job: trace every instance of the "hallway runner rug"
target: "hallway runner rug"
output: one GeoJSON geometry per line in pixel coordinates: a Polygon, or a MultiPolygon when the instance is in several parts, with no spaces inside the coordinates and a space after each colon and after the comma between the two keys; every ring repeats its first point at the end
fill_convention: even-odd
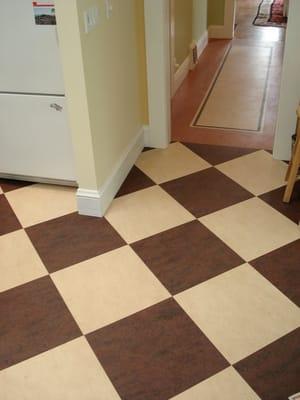
{"type": "Polygon", "coordinates": [[[227,54],[223,63],[215,77],[214,81],[199,109],[192,123],[192,126],[219,129],[238,130],[246,131],[250,133],[260,133],[262,126],[266,99],[269,70],[272,53],[271,47],[260,47],[233,45],[227,54]]]}
{"type": "Polygon", "coordinates": [[[285,28],[287,24],[287,18],[284,14],[284,8],[286,0],[262,0],[258,8],[258,11],[253,23],[253,25],[257,26],[268,27],[280,27],[285,28]]]}

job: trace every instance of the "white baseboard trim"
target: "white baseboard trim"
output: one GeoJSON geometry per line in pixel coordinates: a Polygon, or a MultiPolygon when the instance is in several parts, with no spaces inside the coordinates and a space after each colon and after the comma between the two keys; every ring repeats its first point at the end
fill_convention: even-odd
{"type": "Polygon", "coordinates": [[[170,141],[166,142],[164,141],[166,140],[160,141],[162,142],[158,144],[157,141],[153,140],[153,136],[150,131],[150,126],[148,125],[144,125],[144,146],[147,147],[154,148],[163,149],[168,147],[170,141]]]}
{"type": "Polygon", "coordinates": [[[210,39],[232,39],[233,37],[232,29],[230,27],[223,25],[210,25],[208,29],[208,34],[210,39]]]}
{"type": "Polygon", "coordinates": [[[138,133],[127,147],[118,161],[115,166],[112,173],[100,188],[99,190],[88,190],[80,187],[77,191],[77,202],[79,214],[89,216],[102,217],[111,203],[115,196],[143,149],[145,144],[144,137],[144,126],[138,133]]]}
{"type": "Polygon", "coordinates": [[[147,147],[154,147],[151,145],[150,130],[150,126],[148,125],[144,125],[143,129],[144,131],[144,146],[147,147]]]}
{"type": "MultiPolygon", "coordinates": [[[[187,76],[189,72],[191,65],[191,60],[190,55],[189,55],[180,66],[177,70],[174,77],[174,87],[173,96],[179,88],[180,87],[187,76]]],[[[208,33],[207,29],[199,39],[198,38],[197,45],[197,52],[198,58],[199,58],[204,50],[208,43],[208,33]]]]}
{"type": "Polygon", "coordinates": [[[206,47],[208,43],[208,31],[206,30],[198,40],[197,43],[197,50],[198,58],[200,57],[206,47]]]}
{"type": "Polygon", "coordinates": [[[191,60],[189,55],[183,62],[177,70],[174,77],[174,94],[175,94],[187,76],[189,72],[190,68],[190,64],[191,60]]]}

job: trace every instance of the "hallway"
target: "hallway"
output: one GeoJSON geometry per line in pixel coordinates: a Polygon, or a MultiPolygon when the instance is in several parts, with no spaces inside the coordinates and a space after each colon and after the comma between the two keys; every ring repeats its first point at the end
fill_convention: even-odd
{"type": "Polygon", "coordinates": [[[172,103],[172,139],[196,143],[212,144],[252,148],[272,149],[276,123],[285,29],[279,28],[254,26],[253,22],[260,0],[240,0],[238,5],[237,22],[234,40],[211,40],[201,56],[195,70],[191,72],[174,97],[172,103]],[[233,52],[243,53],[243,58],[237,58],[236,64],[228,62],[233,52]],[[262,120],[257,130],[255,119],[262,120]],[[225,121],[226,125],[219,125],[220,121],[225,121]],[[258,87],[256,81],[263,80],[258,87]]]}

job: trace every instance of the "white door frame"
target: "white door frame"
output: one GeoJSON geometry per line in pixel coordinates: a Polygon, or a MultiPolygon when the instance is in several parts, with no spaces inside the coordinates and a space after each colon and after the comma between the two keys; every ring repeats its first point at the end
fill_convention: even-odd
{"type": "Polygon", "coordinates": [[[165,148],[169,145],[171,138],[171,118],[170,95],[171,90],[170,86],[171,82],[170,69],[170,4],[169,0],[144,0],[145,24],[146,50],[147,75],[148,87],[149,126],[145,130],[145,145],[150,147],[159,148],[165,148]]]}
{"type": "Polygon", "coordinates": [[[170,14],[170,20],[169,24],[170,24],[169,32],[170,48],[170,84],[171,86],[170,91],[170,95],[171,99],[174,96],[175,92],[175,74],[176,70],[175,45],[175,0],[169,0],[170,14]]]}

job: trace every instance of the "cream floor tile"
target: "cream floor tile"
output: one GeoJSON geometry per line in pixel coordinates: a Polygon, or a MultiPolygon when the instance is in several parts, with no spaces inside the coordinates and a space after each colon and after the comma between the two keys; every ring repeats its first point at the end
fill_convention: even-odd
{"type": "Polygon", "coordinates": [[[13,232],[6,235],[0,236],[0,292],[28,282],[48,274],[47,270],[44,266],[27,235],[22,229],[17,231],[13,232]]]}
{"type": "Polygon", "coordinates": [[[219,96],[219,92],[217,89],[210,98],[205,107],[197,123],[198,125],[229,128],[249,130],[258,130],[262,111],[262,105],[260,100],[245,96],[238,98],[237,97],[233,100],[229,102],[224,102],[224,96],[219,96]]]}
{"type": "Polygon", "coordinates": [[[0,371],[0,380],[1,400],[36,400],[40,399],[47,400],[109,400],[116,400],[120,398],[84,337],[77,339],[27,360],[7,369],[0,371]]]}
{"type": "Polygon", "coordinates": [[[245,201],[200,218],[200,222],[202,223],[222,240],[245,260],[249,261],[300,238],[300,231],[299,227],[287,218],[258,198],[254,198],[245,201]]]}
{"type": "Polygon", "coordinates": [[[218,165],[217,168],[223,173],[238,183],[252,193],[256,195],[260,195],[266,192],[276,189],[285,184],[285,176],[287,169],[287,165],[281,161],[273,159],[272,155],[263,150],[258,151],[225,163],[218,165]]]}
{"type": "Polygon", "coordinates": [[[105,217],[127,242],[130,243],[179,225],[185,223],[194,219],[194,217],[162,189],[158,185],[115,199],[112,203],[105,217]]]}
{"type": "Polygon", "coordinates": [[[136,165],[140,169],[154,181],[159,184],[177,178],[202,170],[211,166],[211,165],[180,143],[173,143],[166,149],[157,149],[143,152],[137,161],[136,165]]]}
{"type": "Polygon", "coordinates": [[[170,297],[168,292],[134,252],[129,246],[121,248],[52,274],[52,278],[54,282],[83,332],[86,333],[93,331],[170,297]]]}
{"type": "MultiPolygon", "coordinates": [[[[242,81],[238,80],[234,80],[236,81],[230,82],[231,87],[230,88],[230,92],[236,99],[236,97],[241,95],[241,94],[245,95],[249,95],[251,97],[255,96],[257,97],[264,94],[265,89],[264,85],[262,85],[260,81],[258,81],[252,82],[252,85],[247,88],[247,93],[244,89],[244,86],[242,81]]],[[[221,90],[227,90],[228,92],[228,83],[229,82],[220,80],[218,83],[215,87],[216,89],[221,90]]]]}
{"type": "Polygon", "coordinates": [[[226,369],[208,379],[189,389],[175,397],[171,400],[217,400],[217,399],[224,400],[261,400],[252,389],[232,367],[226,369]]]}
{"type": "Polygon", "coordinates": [[[225,128],[248,130],[258,130],[265,101],[264,97],[268,74],[271,52],[271,48],[250,48],[247,46],[233,46],[228,55],[213,88],[197,122],[197,125],[225,128]],[[255,68],[250,62],[253,56],[257,51],[256,64],[255,68]]]}
{"type": "Polygon", "coordinates": [[[292,302],[252,267],[245,264],[205,282],[176,296],[177,301],[212,342],[232,364],[244,358],[300,326],[300,312],[297,306],[292,302]]]}
{"type": "MultiPolygon", "coordinates": [[[[210,98],[207,104],[207,108],[210,108],[213,112],[213,106],[217,107],[217,111],[226,110],[227,114],[229,111],[238,115],[240,114],[244,115],[248,112],[255,112],[258,117],[261,112],[261,104],[260,100],[263,93],[261,93],[256,96],[251,97],[246,93],[239,97],[235,97],[229,102],[224,104],[224,97],[228,92],[228,88],[223,87],[221,88],[216,88],[213,94],[210,98]]],[[[217,114],[214,118],[218,118],[217,114]]]]}
{"type": "Polygon", "coordinates": [[[233,82],[238,81],[245,84],[242,92],[239,94],[247,93],[249,87],[250,89],[252,84],[257,84],[264,88],[266,84],[267,76],[269,69],[266,67],[258,69],[256,73],[254,71],[237,69],[228,67],[223,70],[218,82],[219,84],[219,81],[227,83],[230,90],[230,86],[233,82]]]}
{"type": "MultiPolygon", "coordinates": [[[[237,105],[240,100],[244,103],[253,108],[257,109],[261,109],[261,104],[255,104],[259,101],[261,101],[261,99],[264,94],[264,87],[261,85],[254,85],[241,95],[242,88],[241,85],[231,85],[230,90],[230,94],[233,96],[232,103],[233,104],[237,105]],[[256,100],[256,102],[253,101],[256,100]]],[[[221,103],[225,95],[228,95],[229,86],[227,82],[219,82],[218,86],[215,89],[213,95],[216,100],[218,99],[221,103]]]]}
{"type": "Polygon", "coordinates": [[[42,222],[70,213],[75,212],[77,209],[76,203],[75,188],[65,187],[52,185],[36,184],[6,193],[7,198],[23,227],[27,227],[42,222]]]}

